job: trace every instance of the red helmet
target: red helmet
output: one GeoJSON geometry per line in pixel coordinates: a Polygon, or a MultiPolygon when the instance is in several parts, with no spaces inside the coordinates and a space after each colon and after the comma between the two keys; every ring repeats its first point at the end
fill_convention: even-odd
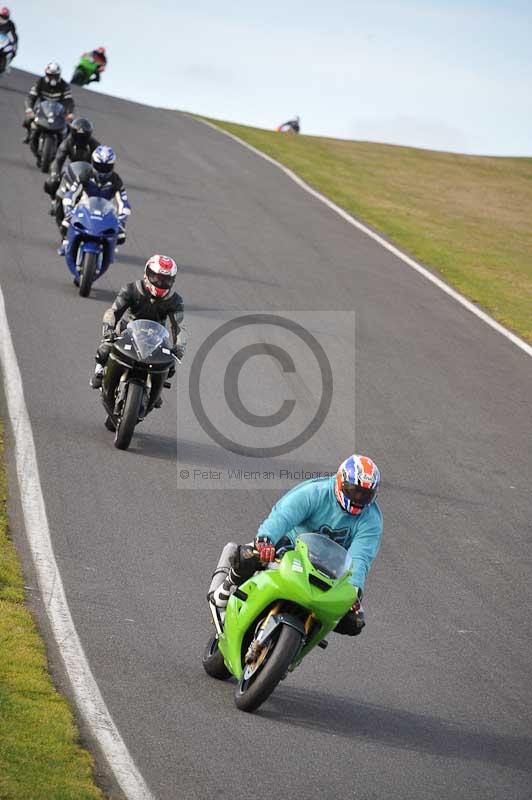
{"type": "Polygon", "coordinates": [[[104,47],[97,47],[94,52],[99,54],[103,56],[105,56],[105,53],[106,51],[104,47]]]}
{"type": "Polygon", "coordinates": [[[144,286],[154,297],[159,298],[167,297],[172,288],[178,271],[178,267],[174,259],[164,255],[155,254],[146,262],[144,276],[144,286]]]}
{"type": "Polygon", "coordinates": [[[10,9],[7,7],[3,7],[1,8],[0,9],[0,17],[4,19],[4,20],[8,20],[10,17],[10,9]]]}

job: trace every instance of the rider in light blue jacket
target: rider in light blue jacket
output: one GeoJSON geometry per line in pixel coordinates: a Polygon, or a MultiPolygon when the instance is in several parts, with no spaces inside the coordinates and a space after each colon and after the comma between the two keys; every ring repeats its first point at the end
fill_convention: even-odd
{"type": "Polygon", "coordinates": [[[366,577],[379,549],[383,526],[381,510],[375,501],[367,505],[356,515],[347,515],[335,496],[336,476],[327,478],[306,481],[293,488],[276,503],[267,519],[260,525],[257,537],[259,541],[264,538],[277,548],[288,540],[293,544],[298,534],[308,532],[318,532],[328,536],[347,550],[352,559],[353,573],[349,579],[352,584],[363,591],[366,577]]]}
{"type": "Polygon", "coordinates": [[[365,625],[364,616],[360,601],[366,577],[379,549],[383,526],[382,515],[375,499],[380,482],[380,473],[373,461],[365,456],[353,455],[341,464],[336,476],[305,481],[289,491],[276,503],[267,519],[260,525],[254,546],[230,544],[226,546],[214,575],[209,594],[218,607],[225,607],[231,593],[263,564],[274,559],[277,549],[293,545],[298,533],[315,532],[328,536],[347,550],[352,559],[352,574],[350,581],[358,590],[358,599],[349,613],[339,623],[335,631],[357,636],[365,625]],[[220,576],[222,572],[226,576],[220,586],[220,576]]]}

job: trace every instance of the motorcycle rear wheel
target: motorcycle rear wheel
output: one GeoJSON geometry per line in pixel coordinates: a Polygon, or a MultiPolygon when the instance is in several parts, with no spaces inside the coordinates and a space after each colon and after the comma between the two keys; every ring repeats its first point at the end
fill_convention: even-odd
{"type": "Polygon", "coordinates": [[[297,656],[301,642],[301,633],[291,626],[283,624],[277,638],[258,669],[247,679],[243,676],[240,680],[235,693],[235,705],[241,710],[248,712],[255,711],[271,694],[286,674],[288,668],[297,656]]]}
{"type": "Polygon", "coordinates": [[[143,396],[144,387],[136,383],[129,383],[122,416],[117,426],[114,443],[118,449],[125,450],[129,447],[137,422],[143,396]]]}
{"type": "Polygon", "coordinates": [[[97,254],[93,252],[85,252],[82,259],[79,289],[79,293],[81,297],[89,297],[97,266],[97,254]]]}
{"type": "Polygon", "coordinates": [[[56,147],[55,138],[50,135],[46,135],[44,141],[42,151],[40,157],[40,168],[43,173],[48,173],[50,165],[55,155],[56,147]]]}
{"type": "Polygon", "coordinates": [[[219,680],[226,680],[232,675],[225,665],[223,657],[218,647],[218,639],[214,633],[210,638],[205,649],[202,659],[203,666],[208,675],[219,680]]]}

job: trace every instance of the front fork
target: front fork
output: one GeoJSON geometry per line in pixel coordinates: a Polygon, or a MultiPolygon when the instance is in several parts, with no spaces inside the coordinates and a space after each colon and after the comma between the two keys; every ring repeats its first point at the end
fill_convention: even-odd
{"type": "MultiPolygon", "coordinates": [[[[127,389],[129,381],[129,370],[125,370],[121,375],[118,386],[115,392],[115,403],[113,413],[117,418],[121,418],[126,397],[127,389]]],[[[148,373],[146,380],[143,386],[143,397],[139,415],[139,422],[143,420],[147,409],[152,386],[151,375],[148,373]]]]}
{"type": "MultiPolygon", "coordinates": [[[[77,272],[80,273],[83,259],[84,252],[86,251],[85,242],[81,241],[78,248],[76,256],[76,264],[77,272]]],[[[103,248],[100,244],[98,251],[91,249],[91,252],[97,252],[97,266],[96,276],[94,277],[99,277],[102,269],[104,253],[103,252],[103,248]]]]}

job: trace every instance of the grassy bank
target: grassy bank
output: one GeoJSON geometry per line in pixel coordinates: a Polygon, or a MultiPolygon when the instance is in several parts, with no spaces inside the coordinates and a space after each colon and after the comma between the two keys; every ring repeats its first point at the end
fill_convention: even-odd
{"type": "Polygon", "coordinates": [[[36,629],[35,623],[24,605],[24,590],[22,574],[14,548],[9,538],[6,508],[6,477],[3,458],[3,429],[0,421],[0,800],[103,800],[103,795],[93,782],[93,764],[90,756],[78,743],[78,735],[72,714],[66,702],[55,690],[48,672],[44,645],[36,629]]]}
{"type": "Polygon", "coordinates": [[[378,231],[438,273],[449,283],[527,341],[532,341],[532,158],[503,158],[467,156],[388,145],[283,134],[215,120],[210,120],[292,169],[307,182],[352,214],[378,231]]]}

